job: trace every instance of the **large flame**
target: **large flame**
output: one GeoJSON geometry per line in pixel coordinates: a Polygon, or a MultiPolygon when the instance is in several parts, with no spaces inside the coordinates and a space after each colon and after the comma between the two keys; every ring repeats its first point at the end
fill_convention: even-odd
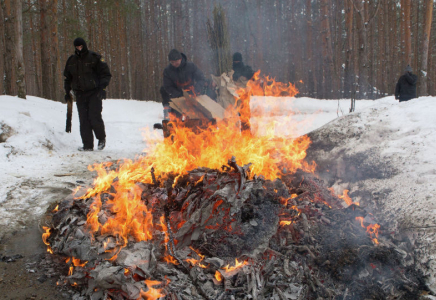
{"type": "MultiPolygon", "coordinates": [[[[254,95],[259,96],[293,96],[298,92],[292,84],[283,84],[268,77],[260,78],[258,71],[253,80],[249,81],[246,88],[237,90],[239,97],[235,100],[235,104],[226,110],[226,119],[208,128],[196,132],[183,126],[176,120],[172,120],[173,130],[170,137],[163,140],[161,136],[149,132],[145,135],[148,146],[144,155],[132,160],[124,160],[116,171],[109,163],[95,164],[88,169],[99,173],[93,185],[81,198],[95,197],[90,209],[87,222],[91,232],[110,233],[117,238],[119,246],[114,252],[126,245],[129,235],[138,241],[150,240],[156,226],[166,231],[165,226],[154,225],[151,210],[153,205],[147,207],[141,200],[142,190],[135,184],[139,182],[154,183],[155,178],[165,179],[169,174],[184,175],[190,170],[200,167],[219,169],[234,155],[239,165],[252,163],[249,176],[260,175],[271,180],[300,169],[311,172],[315,170],[315,163],[310,164],[305,161],[306,151],[310,144],[310,140],[307,136],[292,138],[288,135],[277,135],[273,127],[281,125],[274,121],[269,125],[266,134],[258,135],[255,129],[250,130],[250,97],[254,95]],[[103,192],[110,192],[110,198],[103,205],[110,207],[111,215],[104,223],[100,220],[103,203],[99,194],[103,192]]],[[[256,116],[262,116],[259,106],[255,111],[256,116]]],[[[276,109],[269,112],[274,115],[276,109]]]]}

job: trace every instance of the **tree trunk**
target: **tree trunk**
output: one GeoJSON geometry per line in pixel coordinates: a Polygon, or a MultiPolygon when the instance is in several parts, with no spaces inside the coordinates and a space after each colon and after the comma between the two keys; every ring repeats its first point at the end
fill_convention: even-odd
{"type": "Polygon", "coordinates": [[[359,95],[361,99],[367,98],[368,93],[369,89],[368,70],[368,53],[367,47],[368,47],[366,26],[365,13],[362,2],[360,1],[350,0],[355,3],[355,6],[357,10],[357,16],[356,20],[358,39],[358,46],[359,44],[358,53],[358,60],[359,64],[358,68],[359,82],[359,95]]]}
{"type": "Polygon", "coordinates": [[[391,44],[389,30],[390,26],[389,11],[389,1],[385,0],[383,4],[383,16],[382,21],[383,19],[383,34],[379,33],[380,40],[383,40],[384,45],[382,46],[383,48],[381,55],[380,67],[384,70],[381,74],[381,77],[379,81],[383,84],[383,93],[390,94],[394,91],[390,91],[388,82],[391,80],[390,67],[390,42],[391,44]]]}
{"type": "Polygon", "coordinates": [[[336,86],[335,81],[333,59],[331,32],[329,18],[329,8],[331,4],[329,0],[322,0],[321,21],[321,29],[323,33],[322,39],[323,43],[324,72],[323,81],[323,89],[324,97],[332,98],[332,87],[336,86]]]}
{"type": "MultiPolygon", "coordinates": [[[[1,75],[0,82],[0,95],[5,93],[4,86],[5,63],[5,57],[6,51],[4,51],[0,56],[0,77],[1,75]]],[[[0,26],[0,49],[6,49],[4,39],[5,34],[4,30],[4,26],[0,26]]],[[[3,8],[1,4],[0,7],[0,22],[4,22],[3,8]]]]}
{"type": "Polygon", "coordinates": [[[15,38],[14,44],[16,59],[16,66],[17,82],[16,80],[17,88],[17,93],[19,98],[26,99],[26,94],[25,67],[23,53],[23,42],[22,9],[22,0],[16,0],[18,1],[13,1],[14,3],[15,38]]]}
{"type": "Polygon", "coordinates": [[[51,85],[50,51],[49,31],[47,23],[47,15],[46,17],[47,9],[47,2],[44,0],[38,0],[40,9],[40,39],[41,59],[42,75],[43,73],[42,80],[42,97],[48,99],[52,99],[51,94],[52,96],[51,90],[52,86],[51,85]]]}
{"type": "Polygon", "coordinates": [[[57,19],[58,11],[58,0],[51,0],[51,3],[50,34],[51,32],[50,50],[51,72],[50,73],[52,77],[51,83],[52,87],[52,93],[51,98],[57,101],[62,101],[64,100],[62,96],[63,92],[63,85],[61,85],[62,79],[61,67],[60,58],[59,48],[58,29],[58,17],[57,19]]]}
{"type": "Polygon", "coordinates": [[[344,1],[345,9],[345,17],[346,39],[346,47],[345,45],[346,51],[345,65],[344,76],[344,97],[347,98],[351,97],[354,93],[355,88],[354,86],[355,75],[353,71],[354,70],[353,65],[353,56],[354,51],[353,46],[353,22],[354,6],[348,1],[344,1]]]}
{"type": "Polygon", "coordinates": [[[396,63],[398,59],[398,47],[399,43],[398,38],[396,38],[397,29],[396,6],[395,0],[389,0],[389,35],[390,47],[387,52],[390,53],[390,63],[388,69],[389,86],[389,90],[393,95],[394,91],[396,82],[398,78],[397,73],[397,67],[396,63]]]}
{"type": "Polygon", "coordinates": [[[315,87],[314,72],[313,73],[314,66],[312,58],[313,58],[312,43],[312,17],[311,0],[306,0],[306,9],[307,31],[306,43],[307,55],[307,59],[308,81],[308,96],[313,96],[314,94],[315,87]]]}
{"type": "Polygon", "coordinates": [[[428,79],[427,73],[428,71],[428,60],[429,44],[431,29],[432,20],[433,12],[433,0],[426,0],[426,6],[425,21],[424,34],[422,50],[421,69],[419,73],[421,84],[420,95],[424,96],[428,95],[427,81],[428,79]]]}
{"type": "Polygon", "coordinates": [[[405,37],[404,35],[405,43],[405,64],[409,66],[412,62],[412,55],[411,34],[411,0],[404,0],[404,6],[405,4],[404,11],[404,31],[405,37]]]}
{"type": "Polygon", "coordinates": [[[14,67],[16,64],[15,50],[14,48],[15,44],[14,29],[14,22],[15,22],[11,4],[15,1],[7,0],[3,0],[4,27],[5,49],[4,55],[5,67],[4,79],[5,89],[5,94],[10,95],[15,95],[17,91],[16,84],[15,86],[16,78],[16,71],[14,67]]]}

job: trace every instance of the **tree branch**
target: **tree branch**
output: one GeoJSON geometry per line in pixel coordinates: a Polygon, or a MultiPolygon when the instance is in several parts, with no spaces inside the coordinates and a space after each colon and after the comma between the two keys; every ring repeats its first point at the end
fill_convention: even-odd
{"type": "Polygon", "coordinates": [[[355,0],[349,0],[353,5],[353,6],[355,10],[356,11],[357,11],[359,15],[362,19],[363,20],[364,20],[361,12],[357,7],[354,1],[355,0]]]}
{"type": "Polygon", "coordinates": [[[375,11],[373,15],[369,19],[367,22],[367,25],[369,25],[373,19],[374,19],[378,12],[380,6],[380,2],[383,0],[379,0],[378,2],[377,0],[377,6],[375,11]]]}

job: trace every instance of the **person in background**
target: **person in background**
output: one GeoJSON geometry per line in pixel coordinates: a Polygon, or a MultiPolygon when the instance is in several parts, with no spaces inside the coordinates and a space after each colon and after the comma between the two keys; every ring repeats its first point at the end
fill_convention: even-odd
{"type": "Polygon", "coordinates": [[[242,54],[236,51],[233,55],[233,62],[232,67],[234,71],[233,76],[233,81],[237,82],[238,80],[246,81],[250,80],[253,76],[254,72],[250,66],[244,65],[242,57],[242,54]]]}
{"type": "Polygon", "coordinates": [[[173,48],[169,53],[168,57],[170,64],[163,70],[163,85],[160,90],[162,98],[162,102],[164,109],[164,119],[168,121],[171,110],[169,103],[172,98],[178,98],[183,96],[183,91],[187,89],[190,93],[198,95],[203,94],[205,90],[206,82],[204,75],[200,69],[192,62],[188,61],[186,55],[173,48]]]}
{"type": "Polygon", "coordinates": [[[417,75],[416,75],[412,73],[412,69],[409,64],[405,69],[405,74],[400,77],[397,83],[395,91],[395,99],[399,100],[401,102],[410,100],[417,97],[416,88],[417,81],[418,79],[417,75]]]}
{"type": "Polygon", "coordinates": [[[98,141],[98,150],[104,150],[106,143],[106,136],[104,122],[102,118],[102,100],[106,98],[106,88],[109,84],[111,78],[111,74],[107,64],[100,55],[92,51],[88,50],[87,45],[84,39],[79,37],[74,40],[75,53],[68,58],[64,71],[65,81],[64,79],[65,101],[69,101],[71,89],[73,90],[76,100],[79,117],[80,127],[80,131],[83,147],[79,147],[79,151],[93,151],[94,145],[94,134],[98,141]]]}

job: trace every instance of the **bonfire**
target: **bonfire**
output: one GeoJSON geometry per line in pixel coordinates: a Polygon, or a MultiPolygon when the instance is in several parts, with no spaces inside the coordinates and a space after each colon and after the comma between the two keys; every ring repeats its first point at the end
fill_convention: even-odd
{"type": "MultiPolygon", "coordinates": [[[[269,77],[260,77],[258,72],[246,87],[238,90],[234,105],[227,107],[224,118],[211,123],[209,127],[193,131],[179,123],[178,119],[171,119],[171,135],[163,140],[152,134],[146,137],[149,146],[144,154],[135,159],[89,166],[89,171],[96,171],[98,175],[91,187],[80,187],[49,213],[50,220],[42,237],[54,262],[60,259],[68,266],[68,273],[59,278],[59,284],[73,286],[75,299],[357,299],[414,299],[425,289],[422,276],[414,267],[413,254],[405,244],[390,237],[372,215],[349,197],[346,190],[338,196],[315,176],[316,163],[304,161],[311,140],[306,136],[294,138],[277,135],[275,128],[290,125],[271,123],[259,134],[255,125],[241,131],[241,124],[249,125],[252,114],[269,116],[263,111],[250,109],[250,96],[295,96],[298,91],[293,85],[280,83],[269,77]]],[[[276,114],[278,110],[269,108],[268,113],[276,114]]]]}

